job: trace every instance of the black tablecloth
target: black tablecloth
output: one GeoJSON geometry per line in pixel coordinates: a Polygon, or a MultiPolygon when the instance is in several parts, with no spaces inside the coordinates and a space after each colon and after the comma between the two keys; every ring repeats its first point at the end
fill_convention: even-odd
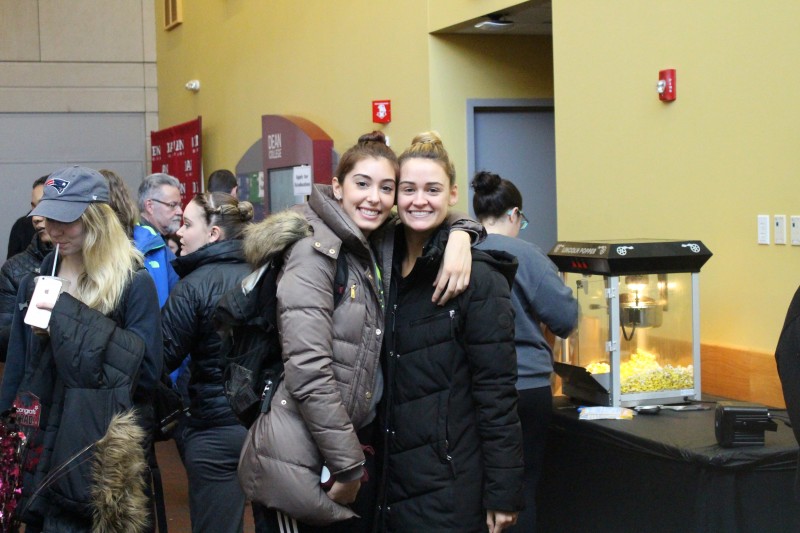
{"type": "Polygon", "coordinates": [[[800,531],[800,501],[794,499],[794,479],[797,467],[798,447],[791,429],[779,421],[777,432],[765,432],[765,446],[723,448],[717,445],[714,430],[714,402],[707,411],[662,411],[656,415],[636,415],[633,420],[579,420],[576,407],[562,397],[556,399],[545,464],[537,502],[539,531],[578,532],[788,532],[800,531]]]}

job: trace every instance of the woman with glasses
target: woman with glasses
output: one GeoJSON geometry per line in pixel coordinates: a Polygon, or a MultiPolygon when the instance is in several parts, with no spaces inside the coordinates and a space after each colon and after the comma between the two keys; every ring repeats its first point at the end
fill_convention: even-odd
{"type": "Polygon", "coordinates": [[[512,301],[515,311],[515,340],[518,368],[517,388],[519,393],[518,411],[522,426],[525,467],[525,508],[519,515],[517,525],[508,531],[534,532],[536,523],[535,495],[543,458],[547,429],[551,418],[552,400],[550,381],[552,370],[552,350],[543,333],[543,325],[558,336],[567,337],[577,325],[577,302],[558,274],[555,266],[538,247],[517,237],[520,231],[528,226],[528,220],[523,213],[522,195],[514,184],[496,174],[484,171],[477,173],[472,182],[474,191],[473,208],[477,218],[485,227],[488,234],[487,239],[476,246],[480,249],[505,251],[517,257],[519,264],[512,290],[512,301]]]}

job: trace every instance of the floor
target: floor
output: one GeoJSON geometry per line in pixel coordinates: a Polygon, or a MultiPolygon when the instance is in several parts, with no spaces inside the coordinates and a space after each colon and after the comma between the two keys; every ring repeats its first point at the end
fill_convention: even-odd
{"type": "MultiPolygon", "coordinates": [[[[187,533],[191,532],[189,513],[187,480],[185,471],[173,441],[157,442],[156,447],[157,458],[162,473],[168,521],[168,528],[170,533],[187,533]]],[[[245,533],[255,533],[253,522],[252,512],[249,505],[245,508],[245,533]]]]}

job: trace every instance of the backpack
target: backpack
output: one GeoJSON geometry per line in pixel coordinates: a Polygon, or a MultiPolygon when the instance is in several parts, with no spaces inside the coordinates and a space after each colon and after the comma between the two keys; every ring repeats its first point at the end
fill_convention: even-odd
{"type": "MultiPolygon", "coordinates": [[[[268,412],[272,398],[283,376],[282,350],[277,325],[277,280],[283,264],[282,253],[246,278],[242,285],[224,295],[219,301],[215,314],[217,330],[222,341],[220,353],[223,376],[224,393],[234,413],[242,425],[248,428],[254,423],[259,414],[268,412]],[[258,278],[249,292],[246,287],[249,276],[258,278]]],[[[341,251],[336,261],[336,273],[334,279],[334,308],[338,305],[345,293],[348,272],[345,252],[341,251]]]]}

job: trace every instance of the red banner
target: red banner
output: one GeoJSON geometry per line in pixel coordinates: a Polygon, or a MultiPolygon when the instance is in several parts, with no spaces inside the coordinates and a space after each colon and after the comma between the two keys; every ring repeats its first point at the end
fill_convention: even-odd
{"type": "Polygon", "coordinates": [[[158,131],[151,132],[152,173],[165,173],[177,178],[182,184],[182,194],[184,206],[195,194],[201,193],[202,188],[201,126],[201,116],[197,119],[158,131]]]}

